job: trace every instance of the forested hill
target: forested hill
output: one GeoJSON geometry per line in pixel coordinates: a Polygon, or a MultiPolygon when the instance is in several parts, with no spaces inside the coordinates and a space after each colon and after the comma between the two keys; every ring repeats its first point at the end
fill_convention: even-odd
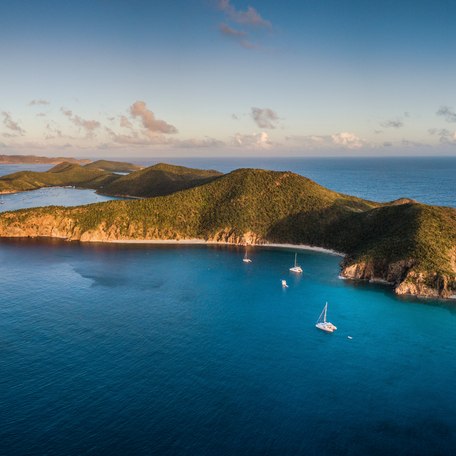
{"type": "Polygon", "coordinates": [[[213,176],[211,182],[165,196],[133,201],[115,201],[72,208],[52,207],[24,210],[0,215],[0,237],[48,236],[82,241],[196,239],[233,243],[282,243],[307,244],[338,250],[347,254],[342,265],[342,273],[345,277],[387,281],[393,283],[397,293],[408,293],[421,296],[450,297],[456,293],[456,209],[428,206],[405,199],[387,204],[380,204],[331,191],[302,176],[289,172],[279,172],[249,169],[241,169],[222,176],[213,176]]]}

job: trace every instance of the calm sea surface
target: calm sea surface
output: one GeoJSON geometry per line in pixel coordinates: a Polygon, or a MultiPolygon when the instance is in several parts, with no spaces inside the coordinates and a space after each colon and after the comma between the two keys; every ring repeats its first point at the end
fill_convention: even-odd
{"type": "MultiPolygon", "coordinates": [[[[0,198],[0,212],[15,210],[19,209],[53,205],[73,206],[113,200],[118,198],[101,195],[96,194],[94,190],[86,189],[77,189],[57,187],[51,188],[44,188],[37,190],[18,193],[1,195],[0,198]]],[[[45,171],[52,167],[52,165],[24,165],[0,165],[0,176],[24,170],[45,171]]]]}
{"type": "MultiPolygon", "coordinates": [[[[297,256],[305,272],[300,278],[287,271],[294,259],[292,251],[252,248],[252,264],[242,263],[243,251],[234,247],[106,245],[28,240],[1,240],[0,245],[0,455],[323,455],[454,455],[456,448],[456,305],[448,303],[396,298],[387,287],[338,280],[339,256],[303,251],[297,256]],[[313,326],[327,300],[329,304],[329,319],[340,328],[333,335],[320,332],[313,326]],[[290,288],[282,290],[280,280],[287,279],[290,288]]],[[[418,198],[427,165],[428,197],[434,202],[455,206],[454,159],[432,172],[431,164],[419,166],[414,178],[392,179],[391,168],[360,191],[360,196],[383,201],[404,195],[418,198]],[[444,192],[437,184],[439,176],[451,183],[444,192]]],[[[224,171],[241,165],[295,170],[339,191],[351,193],[356,169],[323,160],[310,163],[285,161],[281,166],[247,163],[239,165],[207,164],[224,171]]],[[[80,190],[56,189],[65,204],[84,199],[80,190]]],[[[38,203],[48,204],[46,192],[28,192],[38,203]]],[[[358,175],[378,173],[364,164],[358,175]]],[[[178,161],[182,164],[207,167],[202,163],[178,161]]]]}
{"type": "Polygon", "coordinates": [[[424,203],[438,205],[443,205],[456,207],[456,157],[431,157],[363,158],[170,158],[166,157],[152,161],[138,158],[135,162],[146,164],[151,164],[161,161],[187,166],[206,169],[211,168],[226,172],[242,167],[251,167],[275,170],[292,171],[305,176],[332,190],[372,200],[385,202],[404,197],[412,198],[424,203]]]}

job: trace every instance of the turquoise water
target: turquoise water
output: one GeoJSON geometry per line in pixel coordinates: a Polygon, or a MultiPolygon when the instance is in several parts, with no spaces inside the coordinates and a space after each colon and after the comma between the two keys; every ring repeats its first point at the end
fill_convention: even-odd
{"type": "MultiPolygon", "coordinates": [[[[343,281],[338,278],[340,257],[310,251],[298,254],[305,273],[299,278],[287,271],[295,258],[290,250],[252,249],[253,264],[242,263],[243,251],[236,248],[207,246],[87,245],[60,241],[0,240],[0,455],[9,455],[340,455],[453,455],[456,447],[456,395],[453,384],[456,377],[456,304],[397,298],[388,287],[343,281]],[[333,335],[320,332],[313,326],[327,300],[329,304],[329,319],[340,328],[333,335]],[[283,291],[280,279],[286,279],[290,287],[283,291]]],[[[226,171],[241,166],[287,169],[302,173],[336,190],[378,200],[388,200],[405,195],[436,204],[455,205],[456,160],[369,159],[341,162],[336,159],[278,160],[215,160],[204,164],[201,158],[177,162],[190,166],[213,167],[226,171]]],[[[90,190],[46,189],[3,197],[2,210],[51,204],[84,204],[104,199],[90,190]]],[[[0,175],[12,169],[0,166],[0,175]]]]}
{"type": "Polygon", "coordinates": [[[312,252],[298,254],[305,273],[299,278],[287,271],[294,259],[291,251],[260,249],[251,250],[252,264],[242,263],[242,249],[198,246],[161,246],[81,245],[62,242],[2,241],[0,245],[0,276],[3,284],[0,314],[0,454],[95,455],[155,454],[230,455],[404,454],[409,455],[452,454],[455,444],[456,313],[450,304],[397,299],[386,287],[346,282],[337,278],[339,257],[312,252]],[[329,304],[329,319],[340,328],[333,335],[320,332],[313,326],[327,300],[329,304]],[[290,287],[283,291],[280,280],[285,277],[290,287]]]}

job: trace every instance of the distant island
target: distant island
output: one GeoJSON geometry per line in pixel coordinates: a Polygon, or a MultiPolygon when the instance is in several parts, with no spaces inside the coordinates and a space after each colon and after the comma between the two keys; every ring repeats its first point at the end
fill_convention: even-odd
{"type": "Polygon", "coordinates": [[[87,166],[63,163],[44,173],[18,172],[0,179],[0,192],[29,190],[46,186],[65,185],[94,189],[101,193],[142,197],[137,200],[108,202],[76,207],[44,207],[0,214],[0,237],[52,237],[84,242],[141,241],[186,241],[197,240],[235,244],[286,244],[314,246],[344,252],[345,256],[341,264],[341,276],[350,279],[360,279],[391,284],[397,294],[437,298],[456,298],[456,209],[425,205],[405,198],[388,203],[378,203],[331,191],[304,177],[293,173],[252,169],[239,169],[227,174],[211,170],[199,170],[164,164],[160,164],[134,171],[124,176],[115,174],[107,164],[94,164],[87,166]]]}
{"type": "Polygon", "coordinates": [[[38,189],[46,187],[63,186],[72,186],[97,190],[101,194],[114,196],[148,197],[165,195],[170,193],[206,183],[221,175],[219,171],[209,170],[198,170],[161,163],[144,169],[139,166],[129,163],[103,160],[99,160],[83,165],[66,162],[61,163],[46,172],[22,171],[0,177],[0,194],[13,193],[38,189]]]}
{"type": "Polygon", "coordinates": [[[80,159],[64,157],[49,157],[30,155],[0,155],[0,165],[9,164],[58,164],[64,162],[83,164],[89,163],[93,160],[84,159],[80,159]]]}

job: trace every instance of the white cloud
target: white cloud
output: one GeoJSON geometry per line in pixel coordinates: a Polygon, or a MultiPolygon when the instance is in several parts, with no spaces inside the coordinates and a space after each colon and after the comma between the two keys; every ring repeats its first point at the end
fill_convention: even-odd
{"type": "Polygon", "coordinates": [[[256,9],[250,6],[245,11],[237,10],[230,2],[230,0],[219,0],[218,5],[219,9],[224,12],[229,19],[236,23],[246,25],[258,27],[263,27],[270,28],[271,26],[270,21],[266,20],[260,15],[256,9]]]}
{"type": "Polygon", "coordinates": [[[319,135],[293,136],[287,137],[286,140],[294,145],[311,149],[330,148],[357,149],[367,145],[366,142],[353,133],[347,132],[341,132],[329,135],[319,135]]]}
{"type": "Polygon", "coordinates": [[[444,117],[447,122],[456,122],[456,113],[453,108],[452,108],[448,106],[441,106],[437,112],[435,113],[439,116],[440,116],[444,117]]]}
{"type": "Polygon", "coordinates": [[[9,137],[19,136],[23,136],[25,134],[25,130],[21,127],[17,121],[14,121],[10,113],[3,111],[2,113],[3,119],[3,123],[6,128],[14,132],[14,134],[9,133],[5,133],[4,136],[9,137]]]}
{"type": "Polygon", "coordinates": [[[250,134],[245,134],[237,133],[234,135],[232,143],[234,146],[250,148],[270,148],[273,144],[269,137],[267,132],[260,132],[262,133],[250,134]]]}
{"type": "Polygon", "coordinates": [[[399,128],[403,127],[404,123],[400,120],[388,120],[386,121],[381,123],[381,126],[385,128],[399,128]]]}
{"type": "Polygon", "coordinates": [[[261,128],[272,129],[276,128],[279,118],[276,112],[269,108],[265,108],[251,107],[251,115],[256,124],[261,128]]]}
{"type": "Polygon", "coordinates": [[[442,129],[432,128],[428,130],[429,134],[438,136],[439,138],[439,142],[443,144],[447,144],[452,145],[456,144],[456,131],[452,132],[451,131],[447,129],[442,129]]]}
{"type": "Polygon", "coordinates": [[[236,41],[243,47],[247,49],[253,49],[257,47],[252,43],[246,39],[247,33],[243,31],[235,29],[223,23],[219,27],[221,34],[236,41]]]}
{"type": "Polygon", "coordinates": [[[335,145],[340,145],[346,148],[352,149],[356,149],[360,148],[364,145],[364,141],[362,141],[359,137],[352,133],[346,132],[342,132],[331,135],[332,140],[335,145]]]}
{"type": "Polygon", "coordinates": [[[33,99],[35,100],[31,100],[28,104],[29,106],[44,105],[49,105],[50,103],[49,101],[42,99],[33,99]]]}
{"type": "Polygon", "coordinates": [[[137,101],[131,105],[130,109],[130,113],[134,118],[138,117],[141,119],[143,126],[148,132],[153,133],[172,134],[177,133],[177,128],[163,120],[156,119],[154,113],[148,109],[144,101],[137,101]]]}
{"type": "Polygon", "coordinates": [[[77,115],[76,115],[70,110],[61,107],[61,112],[76,126],[80,127],[85,133],[87,138],[93,138],[95,135],[95,130],[101,126],[100,122],[93,120],[88,120],[84,119],[77,115]]]}
{"type": "Polygon", "coordinates": [[[129,129],[133,128],[133,124],[130,122],[126,116],[122,115],[121,117],[120,115],[120,126],[123,128],[129,128],[129,129]]]}
{"type": "Polygon", "coordinates": [[[184,148],[213,148],[223,146],[225,142],[207,136],[203,138],[193,138],[182,140],[177,141],[174,143],[177,147],[184,148]]]}

